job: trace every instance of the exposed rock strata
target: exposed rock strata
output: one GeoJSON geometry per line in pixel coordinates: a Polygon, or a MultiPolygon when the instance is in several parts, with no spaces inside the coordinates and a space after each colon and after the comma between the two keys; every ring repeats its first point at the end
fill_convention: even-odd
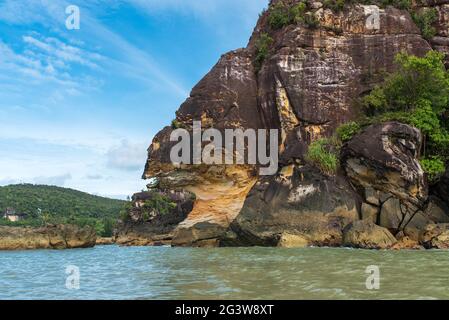
{"type": "Polygon", "coordinates": [[[79,228],[79,227],[71,225],[50,225],[45,227],[37,228],[3,227],[0,227],[0,250],[18,250],[41,249],[61,249],[84,248],[93,247],[96,242],[96,234],[94,229],[90,227],[79,228]]]}
{"type": "MultiPolygon", "coordinates": [[[[167,127],[157,134],[148,150],[148,159],[143,178],[157,178],[161,190],[187,190],[197,195],[192,210],[176,218],[166,230],[154,222],[127,224],[122,233],[122,243],[135,244],[165,243],[180,246],[262,245],[289,247],[315,245],[338,246],[344,244],[344,231],[349,226],[364,226],[362,231],[374,236],[382,233],[387,240],[371,242],[359,239],[356,246],[381,247],[395,244],[390,236],[401,234],[416,242],[422,229],[430,223],[446,222],[448,212],[444,202],[428,198],[428,186],[418,159],[422,137],[417,129],[396,122],[370,127],[344,146],[341,160],[343,170],[335,177],[326,176],[304,164],[304,156],[310,143],[322,137],[331,136],[339,125],[355,118],[357,100],[384,79],[384,73],[395,71],[394,56],[401,51],[420,56],[432,48],[445,52],[447,35],[446,0],[424,3],[438,9],[439,17],[436,27],[438,35],[430,43],[423,38],[408,11],[389,7],[380,10],[380,23],[378,29],[368,28],[366,21],[373,11],[373,6],[356,5],[348,6],[340,13],[335,13],[316,3],[310,6],[321,26],[309,29],[303,25],[290,25],[274,31],[268,26],[268,12],[262,13],[247,47],[224,54],[213,68],[193,89],[190,96],[178,111],[172,127],[167,127]],[[170,142],[170,134],[177,128],[184,128],[192,134],[192,123],[200,120],[203,129],[213,128],[222,132],[226,129],[280,129],[279,145],[280,161],[278,175],[258,178],[256,165],[175,165],[170,160],[170,150],[176,142],[170,142]],[[260,70],[255,69],[256,44],[262,33],[269,33],[274,40],[260,70]]],[[[441,186],[433,193],[444,194],[445,186],[441,186]]],[[[283,1],[290,4],[298,1],[283,1]]],[[[272,0],[270,5],[280,1],[272,0]]]]}
{"type": "Polygon", "coordinates": [[[343,177],[324,177],[315,169],[309,166],[292,166],[287,170],[281,171],[281,174],[260,179],[248,195],[244,205],[238,216],[232,223],[226,237],[222,239],[222,245],[231,245],[250,246],[254,245],[265,246],[274,246],[282,244],[282,235],[286,233],[303,237],[308,240],[308,245],[321,246],[340,246],[342,242],[342,230],[350,223],[360,218],[357,209],[357,196],[343,177]]]}

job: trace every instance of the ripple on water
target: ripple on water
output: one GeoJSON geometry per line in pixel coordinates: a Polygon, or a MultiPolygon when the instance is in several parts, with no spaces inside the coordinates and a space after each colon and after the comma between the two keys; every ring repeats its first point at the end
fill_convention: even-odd
{"type": "Polygon", "coordinates": [[[101,246],[90,249],[81,249],[58,251],[32,251],[0,252],[0,299],[233,299],[449,299],[448,251],[372,251],[345,249],[315,248],[299,249],[261,248],[228,248],[206,249],[158,247],[134,247],[101,246]],[[66,278],[65,267],[73,264],[80,268],[80,290],[68,290],[65,286],[66,278]],[[366,290],[366,268],[371,265],[379,266],[381,274],[380,290],[366,290]]]}

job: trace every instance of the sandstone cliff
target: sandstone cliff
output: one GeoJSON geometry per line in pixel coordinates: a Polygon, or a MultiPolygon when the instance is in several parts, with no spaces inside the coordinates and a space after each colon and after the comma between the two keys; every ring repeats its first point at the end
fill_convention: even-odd
{"type": "MultiPolygon", "coordinates": [[[[349,121],[358,115],[356,101],[383,79],[385,73],[394,71],[394,56],[400,52],[421,56],[433,48],[447,53],[449,46],[448,24],[449,0],[428,0],[413,4],[412,12],[418,12],[432,6],[439,13],[434,25],[437,34],[431,39],[424,38],[408,11],[389,6],[380,8],[373,2],[368,5],[355,4],[347,5],[341,10],[331,10],[318,1],[308,1],[304,20],[275,29],[269,24],[269,10],[262,13],[247,47],[227,53],[193,89],[190,96],[177,112],[175,121],[156,135],[148,150],[148,159],[143,177],[157,179],[160,192],[190,192],[197,196],[190,210],[169,212],[172,219],[167,230],[154,230],[160,222],[128,224],[119,232],[119,239],[130,233],[133,240],[122,240],[122,243],[152,244],[156,239],[177,246],[258,245],[276,246],[285,243],[305,245],[332,246],[348,245],[380,248],[394,245],[397,238],[406,236],[418,242],[422,229],[430,223],[447,222],[449,212],[437,195],[430,197],[426,179],[417,159],[420,152],[421,136],[418,130],[397,122],[369,127],[345,145],[342,150],[340,170],[336,176],[325,175],[306,164],[305,155],[310,144],[320,138],[332,136],[339,125],[349,121]],[[255,165],[175,165],[170,162],[171,132],[179,127],[192,131],[192,120],[201,121],[202,129],[280,129],[279,145],[280,161],[277,175],[259,177],[255,165]],[[378,13],[378,26],[374,28],[366,22],[374,13],[378,13]],[[270,40],[265,42],[266,52],[261,60],[261,40],[268,35],[270,40]],[[369,234],[373,241],[359,240],[363,234],[369,234]]],[[[271,0],[270,9],[280,3],[291,6],[300,2],[295,0],[271,0]]],[[[433,194],[447,192],[447,184],[439,187],[433,194]]]]}

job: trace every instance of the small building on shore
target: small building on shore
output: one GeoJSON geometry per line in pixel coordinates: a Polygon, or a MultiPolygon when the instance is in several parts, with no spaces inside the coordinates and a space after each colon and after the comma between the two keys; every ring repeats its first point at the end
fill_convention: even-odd
{"type": "Polygon", "coordinates": [[[3,216],[3,218],[8,220],[12,222],[17,222],[26,219],[27,215],[23,213],[17,213],[15,209],[11,208],[7,208],[4,213],[3,216]]]}

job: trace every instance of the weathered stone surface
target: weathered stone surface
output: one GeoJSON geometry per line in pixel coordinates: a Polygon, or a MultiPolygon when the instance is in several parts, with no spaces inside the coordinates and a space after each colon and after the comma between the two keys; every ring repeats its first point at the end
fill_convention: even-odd
{"type": "Polygon", "coordinates": [[[410,212],[407,216],[406,220],[402,224],[405,234],[414,240],[418,240],[421,232],[427,225],[432,224],[449,223],[449,217],[445,208],[445,205],[437,198],[431,197],[426,207],[423,211],[419,210],[415,212],[410,212]]]}
{"type": "Polygon", "coordinates": [[[391,247],[389,248],[392,250],[420,250],[425,249],[423,246],[419,245],[418,241],[412,239],[406,236],[400,236],[402,237],[397,237],[398,241],[398,242],[391,247]]]}
{"type": "Polygon", "coordinates": [[[379,222],[379,225],[386,228],[390,230],[397,230],[400,226],[403,220],[403,214],[401,210],[401,204],[399,199],[392,197],[382,204],[379,222]]]}
{"type": "MultiPolygon", "coordinates": [[[[321,27],[315,30],[298,26],[289,26],[282,30],[272,33],[274,41],[274,52],[264,63],[258,75],[258,86],[259,108],[268,127],[276,127],[282,130],[281,152],[284,163],[293,158],[301,158],[309,143],[321,137],[331,135],[337,126],[354,118],[357,114],[357,110],[353,108],[354,102],[361,94],[383,79],[382,75],[385,70],[394,71],[394,56],[401,51],[421,55],[430,49],[429,44],[422,38],[408,13],[391,7],[380,11],[381,22],[379,31],[366,29],[366,20],[369,15],[363,6],[357,6],[337,14],[329,10],[318,9],[317,14],[321,27]]],[[[249,49],[253,50],[259,35],[264,32],[269,32],[266,13],[260,20],[249,43],[249,49]]]]}
{"type": "Polygon", "coordinates": [[[421,232],[419,240],[424,247],[428,249],[449,249],[449,224],[430,224],[421,232]]]}
{"type": "Polygon", "coordinates": [[[395,237],[385,228],[383,228],[373,223],[368,221],[363,220],[361,221],[357,221],[351,224],[345,228],[343,235],[343,245],[350,247],[366,249],[387,249],[393,246],[397,241],[395,237]]]}
{"type": "Polygon", "coordinates": [[[98,237],[96,240],[96,245],[111,245],[115,244],[115,241],[113,237],[98,237]]]}
{"type": "Polygon", "coordinates": [[[290,234],[288,233],[283,233],[280,237],[279,241],[277,245],[278,247],[287,248],[303,248],[309,246],[309,240],[305,237],[301,235],[290,234]]]}
{"type": "Polygon", "coordinates": [[[129,213],[129,219],[121,224],[115,237],[115,242],[120,245],[129,246],[127,245],[141,246],[152,245],[171,244],[175,228],[185,219],[192,209],[195,199],[194,194],[184,191],[166,191],[156,189],[146,192],[137,193],[133,196],[132,207],[129,213]],[[147,201],[150,201],[156,197],[169,200],[174,205],[166,212],[159,212],[157,208],[146,208],[147,201]]]}
{"type": "Polygon", "coordinates": [[[410,126],[396,122],[388,122],[370,126],[350,140],[342,149],[342,166],[353,183],[362,188],[367,187],[393,195],[398,199],[418,205],[422,205],[427,198],[428,192],[424,177],[424,172],[421,167],[418,160],[422,138],[419,130],[410,126]]]}
{"type": "Polygon", "coordinates": [[[1,227],[0,228],[0,250],[17,250],[40,249],[60,249],[83,248],[94,247],[96,240],[96,234],[94,229],[89,226],[82,228],[72,225],[50,225],[39,228],[1,227]]]}
{"type": "Polygon", "coordinates": [[[361,209],[362,217],[363,220],[367,220],[376,223],[378,218],[379,211],[379,207],[371,205],[366,203],[362,203],[361,209]]]}
{"type": "MultiPolygon", "coordinates": [[[[170,135],[177,126],[192,131],[192,120],[201,121],[202,128],[230,129],[267,128],[280,129],[280,170],[294,164],[302,163],[309,144],[319,138],[332,135],[339,125],[357,116],[357,109],[353,107],[358,98],[384,79],[384,73],[394,71],[394,56],[401,51],[421,56],[432,48],[423,38],[407,11],[389,7],[380,10],[380,29],[367,28],[366,20],[372,13],[372,6],[353,5],[338,13],[323,8],[321,2],[312,2],[313,13],[321,23],[315,30],[299,24],[287,26],[279,30],[272,30],[268,23],[268,12],[262,13],[247,47],[223,55],[218,63],[194,88],[189,97],[177,113],[173,127],[167,127],[157,134],[148,151],[148,159],[143,178],[157,178],[159,187],[166,189],[184,189],[196,194],[196,200],[192,210],[179,225],[168,233],[154,233],[160,240],[181,246],[252,245],[277,245],[283,234],[304,235],[311,245],[340,245],[342,241],[342,229],[349,223],[363,217],[377,222],[380,218],[369,205],[381,207],[386,200],[385,195],[399,199],[401,206],[424,208],[427,198],[427,189],[418,159],[421,136],[416,129],[395,122],[368,129],[345,146],[342,164],[351,181],[357,188],[363,202],[340,175],[336,179],[323,176],[311,170],[295,168],[290,176],[281,171],[276,177],[258,177],[255,166],[233,165],[229,166],[173,165],[169,157],[171,148],[176,142],[170,142],[170,135]],[[274,40],[260,70],[255,70],[256,43],[262,33],[269,33],[274,40]]],[[[408,210],[400,219],[392,222],[389,215],[384,214],[385,225],[399,232],[412,216],[408,210]]],[[[440,32],[434,42],[441,47],[445,46],[445,35],[440,32]]],[[[284,0],[290,4],[298,1],[284,0]]],[[[134,226],[133,230],[146,227],[134,226]]],[[[272,0],[271,5],[281,0],[272,0]]]]}
{"type": "Polygon", "coordinates": [[[284,233],[299,234],[305,237],[309,240],[310,245],[325,246],[340,246],[342,241],[342,230],[346,225],[359,218],[356,206],[357,196],[342,177],[335,178],[324,176],[309,166],[300,167],[291,165],[293,170],[283,170],[290,174],[263,178],[258,181],[249,194],[240,213],[230,226],[235,236],[228,236],[222,241],[222,245],[252,246],[250,245],[277,246],[280,235],[284,233]]]}

